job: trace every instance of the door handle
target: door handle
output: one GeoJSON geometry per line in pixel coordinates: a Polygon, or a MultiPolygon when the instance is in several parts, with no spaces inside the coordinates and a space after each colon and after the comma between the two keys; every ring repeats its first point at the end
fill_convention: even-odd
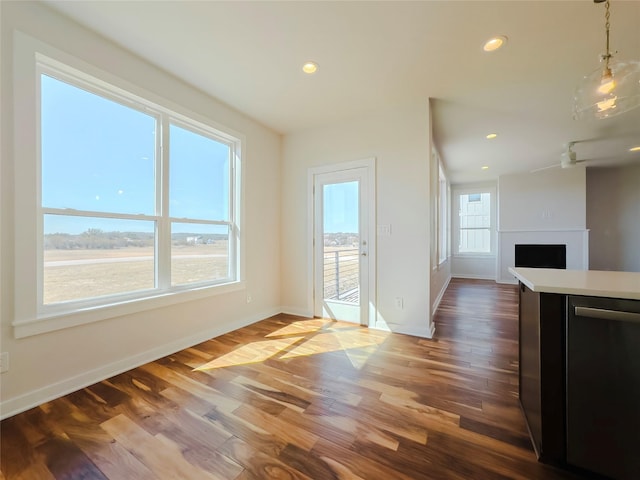
{"type": "Polygon", "coordinates": [[[575,306],[575,315],[584,317],[595,318],[618,321],[625,321],[629,322],[640,323],[640,313],[636,313],[623,311],[586,307],[575,306]]]}
{"type": "Polygon", "coordinates": [[[362,256],[367,256],[367,253],[366,252],[362,252],[361,255],[362,256]]]}

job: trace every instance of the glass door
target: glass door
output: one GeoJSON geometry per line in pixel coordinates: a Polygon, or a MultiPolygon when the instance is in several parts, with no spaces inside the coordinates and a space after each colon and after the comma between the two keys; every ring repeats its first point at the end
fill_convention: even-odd
{"type": "Polygon", "coordinates": [[[315,190],[315,315],[323,317],[368,325],[368,318],[369,288],[368,289],[369,267],[367,196],[367,172],[365,167],[316,175],[314,184],[315,190]]]}

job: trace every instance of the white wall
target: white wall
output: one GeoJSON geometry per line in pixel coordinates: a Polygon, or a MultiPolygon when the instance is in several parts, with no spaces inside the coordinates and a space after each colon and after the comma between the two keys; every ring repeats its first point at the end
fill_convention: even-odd
{"type": "Polygon", "coordinates": [[[515,256],[514,252],[515,244],[523,243],[540,244],[567,244],[567,269],[588,269],[588,232],[586,228],[586,172],[584,167],[550,169],[534,173],[527,173],[501,176],[498,181],[498,281],[504,283],[516,283],[514,278],[508,273],[508,267],[514,266],[515,256]]]}
{"type": "Polygon", "coordinates": [[[560,168],[548,169],[540,172],[509,175],[504,175],[499,178],[499,216],[498,231],[544,231],[585,229],[586,221],[586,170],[583,166],[564,169],[560,168]]]}
{"type": "Polygon", "coordinates": [[[311,240],[308,236],[309,217],[307,207],[310,193],[307,189],[307,173],[309,168],[374,157],[377,165],[377,224],[391,225],[391,236],[377,236],[377,305],[381,322],[385,322],[392,331],[428,337],[431,333],[430,316],[430,265],[429,158],[430,152],[428,103],[425,98],[425,103],[402,106],[324,128],[313,129],[285,136],[283,144],[282,184],[282,294],[284,309],[292,313],[312,314],[310,275],[307,254],[311,240]],[[399,309],[394,306],[394,297],[404,297],[404,309],[399,309]]]}
{"type": "Polygon", "coordinates": [[[587,226],[590,230],[590,268],[596,270],[632,271],[640,273],[640,164],[614,168],[588,168],[586,177],[587,191],[587,226]]]}
{"type": "Polygon", "coordinates": [[[460,278],[496,280],[496,255],[476,256],[472,255],[466,256],[457,256],[455,255],[451,257],[451,272],[453,277],[460,278]]]}
{"type": "Polygon", "coordinates": [[[10,371],[2,374],[1,415],[6,416],[150,360],[266,317],[280,311],[280,171],[281,137],[250,119],[41,5],[29,2],[0,2],[2,25],[2,71],[1,90],[2,141],[0,178],[2,199],[0,213],[2,284],[0,315],[0,349],[10,354],[10,371]],[[246,289],[162,308],[19,339],[15,338],[11,324],[14,317],[14,295],[21,295],[14,288],[14,272],[21,264],[14,261],[13,214],[13,159],[14,144],[13,106],[12,39],[14,28],[185,108],[243,134],[247,140],[244,155],[244,227],[246,235],[246,289]],[[252,304],[246,303],[246,293],[252,293],[252,304]]]}

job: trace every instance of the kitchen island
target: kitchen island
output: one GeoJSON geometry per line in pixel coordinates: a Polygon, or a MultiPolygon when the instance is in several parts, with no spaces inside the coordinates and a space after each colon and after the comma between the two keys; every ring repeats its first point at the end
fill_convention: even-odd
{"type": "Polygon", "coordinates": [[[540,461],[568,468],[595,473],[617,479],[640,479],[640,458],[637,454],[637,447],[640,443],[640,273],[628,272],[580,271],[530,268],[509,268],[519,282],[519,388],[520,400],[535,451],[540,461]]]}

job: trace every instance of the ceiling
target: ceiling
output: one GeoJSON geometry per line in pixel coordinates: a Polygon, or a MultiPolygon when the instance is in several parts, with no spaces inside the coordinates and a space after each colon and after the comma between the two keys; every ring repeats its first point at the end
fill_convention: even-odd
{"type": "MultiPolygon", "coordinates": [[[[501,174],[523,172],[557,163],[568,141],[583,141],[574,146],[579,159],[597,159],[587,166],[640,162],[640,152],[630,153],[629,148],[640,145],[640,109],[605,120],[572,120],[572,96],[579,79],[599,66],[599,54],[604,52],[604,5],[587,0],[545,1],[306,2],[180,1],[45,1],[55,9],[283,135],[411,103],[432,101],[434,138],[453,184],[495,179],[501,174]],[[508,36],[507,46],[493,53],[484,53],[482,44],[494,35],[508,36]],[[300,66],[309,59],[319,63],[319,70],[313,77],[303,74],[300,66]],[[487,141],[486,134],[496,132],[498,138],[487,141]]],[[[611,45],[620,60],[640,60],[640,1],[611,0],[611,45]]]]}

